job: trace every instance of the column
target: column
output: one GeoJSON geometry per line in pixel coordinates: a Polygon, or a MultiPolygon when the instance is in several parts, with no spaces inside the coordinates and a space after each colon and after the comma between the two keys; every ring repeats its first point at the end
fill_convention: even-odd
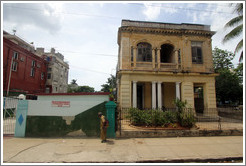
{"type": "Polygon", "coordinates": [[[176,82],[176,99],[180,99],[180,82],[176,82]]]}
{"type": "Polygon", "coordinates": [[[137,48],[135,47],[133,47],[133,65],[134,69],[136,66],[137,52],[137,48]]]}
{"type": "Polygon", "coordinates": [[[156,109],[156,83],[154,80],[152,83],[152,108],[155,109],[156,109]]]}
{"type": "Polygon", "coordinates": [[[133,95],[133,108],[137,108],[137,81],[133,81],[133,93],[132,91],[133,95]]]}
{"type": "Polygon", "coordinates": [[[179,65],[178,58],[178,50],[175,50],[175,59],[176,69],[178,69],[178,63],[179,65]]]}
{"type": "Polygon", "coordinates": [[[155,67],[155,49],[152,49],[152,66],[154,70],[155,67]]]}
{"type": "Polygon", "coordinates": [[[158,91],[158,108],[161,109],[162,109],[162,85],[161,87],[162,83],[163,82],[158,82],[158,89],[157,87],[158,91]]]}
{"type": "Polygon", "coordinates": [[[162,49],[158,48],[157,49],[157,59],[158,69],[160,69],[160,63],[161,65],[160,56],[160,50],[162,49]]]}

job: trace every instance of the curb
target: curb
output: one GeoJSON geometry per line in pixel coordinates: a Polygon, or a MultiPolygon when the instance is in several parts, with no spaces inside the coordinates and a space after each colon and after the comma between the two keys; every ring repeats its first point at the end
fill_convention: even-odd
{"type": "Polygon", "coordinates": [[[121,133],[117,133],[116,137],[117,136],[119,138],[148,138],[175,137],[193,137],[220,136],[243,136],[243,129],[238,129],[240,130],[234,129],[230,130],[162,130],[164,131],[158,130],[153,131],[149,130],[141,130],[137,131],[125,130],[121,131],[121,133]]]}
{"type": "Polygon", "coordinates": [[[93,161],[74,162],[67,162],[63,161],[62,163],[243,163],[243,157],[227,157],[223,158],[218,158],[200,159],[177,159],[169,160],[171,159],[165,160],[145,160],[131,161],[127,162],[115,161],[97,161],[91,162],[93,161]],[[238,162],[239,161],[241,162],[238,162]]]}

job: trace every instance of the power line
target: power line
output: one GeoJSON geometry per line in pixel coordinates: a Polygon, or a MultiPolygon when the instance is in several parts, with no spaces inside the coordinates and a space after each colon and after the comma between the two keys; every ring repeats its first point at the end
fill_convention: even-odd
{"type": "MultiPolygon", "coordinates": [[[[80,15],[84,16],[101,17],[115,19],[121,19],[123,18],[110,16],[96,15],[84,13],[76,13],[60,12],[55,12],[61,14],[74,15],[78,15],[76,16],[80,15]]],[[[4,5],[4,7],[15,8],[27,10],[31,10],[35,12],[41,12],[43,13],[44,11],[40,9],[36,9],[24,7],[21,7],[4,5]]]]}
{"type": "MultiPolygon", "coordinates": [[[[222,12],[217,12],[209,10],[203,10],[191,8],[172,7],[168,6],[160,6],[148,4],[146,5],[147,4],[135,3],[127,3],[132,5],[136,5],[145,6],[143,5],[150,6],[164,8],[168,8],[182,10],[196,11],[203,12],[213,13],[224,14],[231,14],[231,15],[234,13],[222,12]]],[[[75,15],[80,16],[78,15],[92,17],[97,17],[113,19],[122,19],[121,17],[107,16],[101,15],[97,15],[85,13],[79,13],[63,12],[55,12],[57,13],[71,15],[75,15]]],[[[4,7],[15,8],[27,10],[31,10],[35,12],[41,12],[43,13],[44,11],[40,9],[35,9],[26,7],[14,6],[4,5],[4,7]]]]}
{"type": "Polygon", "coordinates": [[[57,50],[59,53],[59,51],[62,52],[74,53],[79,54],[88,54],[95,55],[104,56],[108,56],[118,58],[118,56],[117,55],[109,54],[93,53],[83,52],[66,51],[64,50],[57,50]]]}
{"type": "Polygon", "coordinates": [[[75,68],[80,69],[84,71],[84,70],[87,71],[97,73],[110,75],[110,73],[103,72],[89,69],[76,66],[72,65],[68,65],[75,68]]]}
{"type": "Polygon", "coordinates": [[[130,4],[144,6],[145,5],[146,6],[150,6],[162,8],[167,8],[176,9],[183,10],[196,11],[205,12],[212,13],[227,14],[232,14],[234,13],[222,12],[217,12],[209,10],[203,10],[191,8],[186,8],[176,7],[164,6],[160,5],[162,6],[147,4],[133,3],[128,3],[130,4]]]}

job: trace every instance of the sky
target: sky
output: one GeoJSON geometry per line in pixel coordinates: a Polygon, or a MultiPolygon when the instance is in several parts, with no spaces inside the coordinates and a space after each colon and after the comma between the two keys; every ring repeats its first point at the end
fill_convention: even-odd
{"type": "MultiPolygon", "coordinates": [[[[233,13],[233,9],[230,5],[234,1],[218,1],[188,2],[184,1],[175,3],[174,2],[160,1],[155,2],[139,1],[134,2],[130,1],[107,1],[103,2],[99,1],[77,2],[66,1],[34,2],[20,2],[2,1],[1,29],[13,34],[13,29],[17,30],[15,34],[30,43],[33,42],[34,48],[43,47],[47,53],[53,47],[58,52],[64,55],[65,60],[69,65],[69,84],[72,79],[76,79],[79,86],[87,85],[95,88],[96,92],[101,90],[101,85],[106,83],[111,74],[115,75],[116,71],[118,52],[117,35],[118,29],[121,25],[121,20],[126,19],[133,20],[172,23],[189,23],[211,25],[211,30],[217,32],[212,38],[212,48],[216,47],[233,52],[239,40],[243,36],[222,45],[223,36],[231,29],[225,29],[224,26],[228,21],[237,15],[233,13]]],[[[237,54],[233,62],[234,66],[238,64],[239,55],[237,54]]]]}

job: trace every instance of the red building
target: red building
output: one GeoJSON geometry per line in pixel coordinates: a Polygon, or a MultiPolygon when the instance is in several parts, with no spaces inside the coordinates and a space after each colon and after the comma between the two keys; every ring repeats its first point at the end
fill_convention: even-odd
{"type": "Polygon", "coordinates": [[[46,60],[45,60],[34,53],[34,47],[24,41],[16,36],[8,34],[9,33],[4,32],[3,39],[3,89],[5,96],[9,91],[9,94],[16,92],[27,94],[38,93],[45,92],[45,88],[47,75],[47,64],[46,60]],[[12,63],[12,68],[11,66],[12,63]]]}

